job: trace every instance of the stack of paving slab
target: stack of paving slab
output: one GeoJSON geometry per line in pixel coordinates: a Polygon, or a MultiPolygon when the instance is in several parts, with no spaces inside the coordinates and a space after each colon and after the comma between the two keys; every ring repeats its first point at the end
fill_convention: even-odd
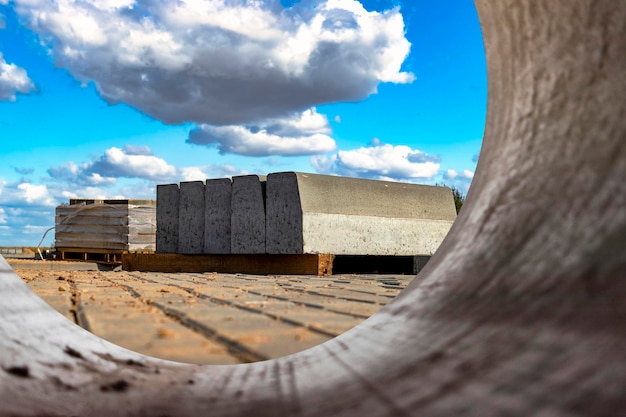
{"type": "Polygon", "coordinates": [[[312,254],[402,256],[432,255],[444,239],[456,217],[456,211],[452,191],[446,187],[421,185],[292,172],[285,172],[259,176],[253,175],[157,186],[157,228],[156,253],[195,254],[312,254]]]}
{"type": "Polygon", "coordinates": [[[90,249],[120,251],[156,251],[156,200],[102,200],[72,199],[69,204],[60,205],[56,209],[55,232],[55,248],[79,248],[86,251],[90,249]]]}

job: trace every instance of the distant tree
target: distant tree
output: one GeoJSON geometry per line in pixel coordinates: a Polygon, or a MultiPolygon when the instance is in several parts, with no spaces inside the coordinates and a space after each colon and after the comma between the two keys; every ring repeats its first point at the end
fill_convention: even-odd
{"type": "Polygon", "coordinates": [[[465,198],[465,197],[459,189],[454,186],[449,187],[451,188],[453,195],[457,214],[459,213],[463,205],[465,198]]]}
{"type": "Polygon", "coordinates": [[[443,183],[435,183],[435,186],[446,187],[451,189],[452,191],[453,196],[456,210],[457,214],[459,213],[463,205],[465,199],[465,195],[455,186],[450,186],[443,183]]]}

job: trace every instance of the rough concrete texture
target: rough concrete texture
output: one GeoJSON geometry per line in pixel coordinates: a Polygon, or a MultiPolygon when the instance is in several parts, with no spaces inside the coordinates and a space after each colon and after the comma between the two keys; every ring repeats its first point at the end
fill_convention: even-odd
{"type": "Polygon", "coordinates": [[[236,254],[261,254],[266,253],[265,234],[266,236],[265,205],[265,177],[261,177],[256,175],[249,175],[245,176],[233,176],[232,189],[231,241],[231,253],[236,254]]]}
{"type": "Polygon", "coordinates": [[[337,255],[432,255],[440,245],[456,218],[456,212],[452,193],[449,188],[290,172],[267,175],[267,215],[266,240],[268,253],[331,253],[337,255]]]}
{"type": "Polygon", "coordinates": [[[156,193],[157,197],[156,219],[157,223],[156,238],[156,252],[161,253],[178,253],[179,227],[179,201],[180,189],[178,184],[170,184],[168,185],[157,185],[156,193]]]}
{"type": "Polygon", "coordinates": [[[198,366],[162,361],[120,348],[78,328],[33,294],[0,257],[0,415],[180,416],[217,415],[224,417],[257,416],[333,417],[430,416],[623,416],[626,409],[626,278],[626,85],[624,53],[626,46],[626,2],[613,0],[541,1],[515,0],[476,0],[484,34],[489,76],[489,106],[483,146],[473,182],[462,211],[444,242],[423,270],[399,296],[365,322],[320,346],[279,359],[234,366],[198,366]]]}
{"type": "Polygon", "coordinates": [[[231,207],[232,193],[232,181],[228,178],[207,180],[205,188],[205,220],[204,243],[204,253],[209,254],[227,254],[231,253],[231,219],[232,211],[231,207]]]}
{"type": "Polygon", "coordinates": [[[198,254],[203,252],[204,246],[205,194],[205,184],[201,181],[193,181],[191,182],[181,182],[180,187],[179,214],[179,230],[178,253],[185,254],[198,254]]]}

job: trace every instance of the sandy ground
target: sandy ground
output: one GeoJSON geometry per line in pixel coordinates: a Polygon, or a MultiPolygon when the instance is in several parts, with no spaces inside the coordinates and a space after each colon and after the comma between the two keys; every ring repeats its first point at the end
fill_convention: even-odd
{"type": "Polygon", "coordinates": [[[340,334],[358,324],[393,299],[412,277],[401,275],[346,275],[326,277],[310,276],[263,276],[207,273],[197,274],[130,273],[123,271],[74,270],[89,267],[79,263],[69,270],[46,270],[42,268],[60,267],[53,262],[46,262],[37,270],[27,261],[10,261],[15,270],[32,290],[68,319],[99,336],[116,344],[147,355],[183,362],[213,364],[227,364],[258,361],[283,356],[312,347],[340,334]]]}

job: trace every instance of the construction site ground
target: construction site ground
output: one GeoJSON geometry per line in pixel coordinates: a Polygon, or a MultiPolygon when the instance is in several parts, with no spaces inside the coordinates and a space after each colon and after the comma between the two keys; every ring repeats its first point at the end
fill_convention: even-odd
{"type": "Polygon", "coordinates": [[[257,361],[280,357],[315,346],[348,330],[376,312],[397,295],[413,279],[412,275],[335,275],[326,277],[283,275],[272,276],[206,273],[158,273],[88,270],[80,263],[54,262],[54,269],[45,261],[16,261],[10,262],[15,270],[33,291],[68,319],[102,338],[129,349],[151,356],[182,362],[208,364],[230,364],[257,361]]]}

